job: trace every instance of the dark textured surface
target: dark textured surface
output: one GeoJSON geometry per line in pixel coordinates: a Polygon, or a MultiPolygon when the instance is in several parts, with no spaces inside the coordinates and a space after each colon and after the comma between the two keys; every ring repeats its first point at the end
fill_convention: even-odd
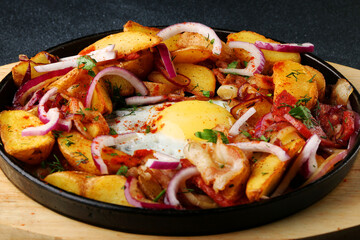
{"type": "Polygon", "coordinates": [[[31,56],[40,51],[63,42],[91,34],[116,29],[121,29],[127,20],[132,20],[144,25],[166,25],[186,21],[194,21],[218,28],[234,30],[251,30],[273,38],[288,42],[312,42],[315,46],[314,54],[328,61],[334,62],[356,68],[360,68],[360,48],[356,46],[360,37],[360,0],[324,0],[316,1],[308,0],[290,1],[282,0],[274,1],[256,0],[220,1],[216,0],[180,1],[138,1],[134,0],[118,1],[69,1],[24,0],[18,1],[0,0],[1,5],[0,12],[1,33],[0,44],[0,65],[17,61],[18,54],[22,53],[31,56]]]}

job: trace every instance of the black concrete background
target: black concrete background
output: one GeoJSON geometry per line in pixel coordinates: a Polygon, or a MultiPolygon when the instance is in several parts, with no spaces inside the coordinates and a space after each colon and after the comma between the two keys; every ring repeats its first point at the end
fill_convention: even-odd
{"type": "Polygon", "coordinates": [[[144,25],[167,25],[187,21],[196,21],[217,28],[236,30],[252,30],[272,38],[288,42],[312,42],[315,46],[314,54],[326,60],[360,69],[360,49],[358,45],[360,36],[360,0],[287,0],[268,1],[264,0],[239,0],[235,1],[221,0],[164,1],[156,0],[94,1],[66,0],[60,1],[42,0],[0,0],[0,65],[17,61],[19,54],[26,54],[31,57],[38,52],[66,41],[95,33],[122,28],[127,20],[132,20],[144,25]]]}

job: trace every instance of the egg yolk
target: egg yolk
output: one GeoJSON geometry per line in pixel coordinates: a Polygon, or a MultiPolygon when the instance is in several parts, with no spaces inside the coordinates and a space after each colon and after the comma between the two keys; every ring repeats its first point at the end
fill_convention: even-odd
{"type": "Polygon", "coordinates": [[[222,125],[226,127],[230,128],[235,121],[232,115],[224,108],[218,105],[205,101],[199,101],[195,100],[193,101],[184,101],[176,103],[160,112],[158,116],[153,121],[153,125],[155,125],[156,131],[171,137],[184,140],[190,139],[198,141],[202,140],[194,135],[195,133],[204,129],[211,129],[218,125],[222,125]]]}

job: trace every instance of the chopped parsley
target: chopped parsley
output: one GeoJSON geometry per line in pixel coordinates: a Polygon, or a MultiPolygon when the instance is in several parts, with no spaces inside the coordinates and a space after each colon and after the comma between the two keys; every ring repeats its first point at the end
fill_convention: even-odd
{"type": "Polygon", "coordinates": [[[147,125],[146,128],[145,133],[150,133],[151,130],[149,125],[147,125]]]}
{"type": "Polygon", "coordinates": [[[203,95],[203,96],[208,97],[210,97],[210,91],[206,91],[202,90],[201,91],[203,95]]]}
{"type": "Polygon", "coordinates": [[[203,129],[203,132],[196,132],[195,135],[197,137],[208,141],[209,142],[216,143],[217,141],[218,134],[220,134],[220,135],[222,142],[226,144],[230,142],[229,141],[225,134],[223,132],[215,130],[209,129],[203,129]]]}
{"type": "Polygon", "coordinates": [[[109,134],[112,135],[117,135],[117,132],[112,128],[110,128],[110,130],[109,134]]]}
{"type": "Polygon", "coordinates": [[[227,69],[233,69],[237,67],[238,61],[234,61],[230,63],[229,63],[227,67],[227,69]]]}
{"type": "Polygon", "coordinates": [[[312,83],[314,78],[316,75],[317,74],[313,75],[312,78],[307,82],[312,83]]]}
{"type": "Polygon", "coordinates": [[[77,64],[79,69],[81,69],[88,70],[88,74],[93,77],[95,77],[96,74],[95,73],[93,70],[93,69],[96,65],[96,60],[91,58],[90,56],[86,55],[84,56],[82,56],[77,59],[77,64]]]}
{"type": "Polygon", "coordinates": [[[125,176],[126,175],[128,171],[128,167],[124,165],[120,167],[117,172],[116,175],[120,175],[125,176]]]}
{"type": "Polygon", "coordinates": [[[288,78],[294,77],[297,82],[298,78],[297,76],[301,74],[305,74],[303,73],[298,70],[293,70],[292,72],[285,76],[288,78]]]}
{"type": "Polygon", "coordinates": [[[166,189],[164,189],[154,198],[153,202],[158,202],[161,197],[166,193],[166,189]]]}
{"type": "Polygon", "coordinates": [[[314,126],[311,113],[309,109],[307,107],[300,105],[298,105],[290,110],[289,113],[291,116],[297,119],[302,120],[303,123],[309,128],[315,127],[314,126]]]}

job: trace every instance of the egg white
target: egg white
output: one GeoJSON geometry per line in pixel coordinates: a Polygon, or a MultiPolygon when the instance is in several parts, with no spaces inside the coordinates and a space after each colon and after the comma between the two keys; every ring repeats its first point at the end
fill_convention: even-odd
{"type": "MultiPolygon", "coordinates": [[[[133,155],[136,150],[143,149],[150,149],[167,154],[179,159],[184,157],[183,150],[188,141],[185,139],[177,139],[158,132],[147,132],[146,129],[158,115],[163,110],[175,103],[163,103],[154,105],[144,106],[115,111],[116,118],[109,122],[109,127],[115,130],[119,134],[131,132],[137,132],[137,137],[132,140],[124,142],[116,146],[117,149],[131,155],[133,155]]],[[[210,101],[230,111],[230,108],[226,101],[216,100],[210,101]]]]}

